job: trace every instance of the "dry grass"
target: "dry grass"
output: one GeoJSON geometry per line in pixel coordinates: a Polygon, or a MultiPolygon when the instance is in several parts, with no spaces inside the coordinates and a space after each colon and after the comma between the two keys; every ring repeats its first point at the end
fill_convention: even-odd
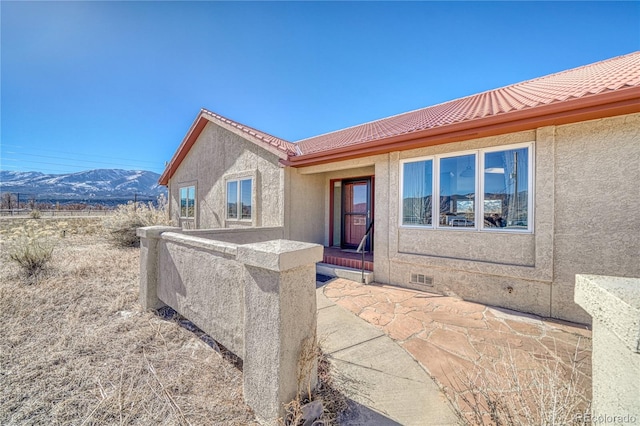
{"type": "Polygon", "coordinates": [[[348,408],[347,403],[347,397],[336,387],[327,356],[322,352],[315,336],[307,340],[303,346],[299,359],[298,368],[298,383],[303,383],[305,388],[298,389],[299,397],[285,405],[285,418],[280,420],[280,424],[287,426],[304,426],[309,425],[320,426],[337,424],[337,416],[348,408]],[[315,389],[311,389],[310,382],[300,379],[310,377],[311,368],[317,368],[318,376],[318,384],[315,389]],[[309,418],[309,414],[317,409],[321,413],[319,417],[313,416],[309,418]]]}
{"type": "MultiPolygon", "coordinates": [[[[27,285],[17,265],[7,262],[7,250],[0,246],[0,335],[0,424],[69,424],[78,425],[101,424],[234,425],[256,424],[252,413],[242,400],[242,373],[194,335],[174,322],[163,320],[154,313],[142,311],[137,301],[138,293],[139,254],[137,249],[115,248],[99,235],[67,235],[65,239],[58,236],[50,270],[36,285],[27,285]]],[[[12,233],[10,229],[0,236],[0,244],[4,244],[12,233]]],[[[60,227],[54,223],[53,234],[60,234],[60,227]]],[[[40,219],[37,223],[50,227],[50,222],[40,219]]]]}
{"type": "Polygon", "coordinates": [[[589,354],[582,352],[579,339],[576,348],[567,363],[557,357],[547,357],[541,360],[535,368],[521,368],[514,350],[509,349],[505,359],[487,368],[477,368],[473,371],[459,371],[452,381],[458,392],[457,396],[450,399],[461,422],[470,425],[493,425],[497,426],[510,425],[552,425],[584,424],[585,413],[589,413],[590,403],[589,390],[585,383],[589,380],[582,372],[589,354]]]}

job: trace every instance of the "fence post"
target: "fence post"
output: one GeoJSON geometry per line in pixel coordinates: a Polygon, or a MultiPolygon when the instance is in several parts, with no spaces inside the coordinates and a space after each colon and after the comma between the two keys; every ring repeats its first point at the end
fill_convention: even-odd
{"type": "Polygon", "coordinates": [[[139,300],[144,310],[151,309],[157,309],[165,305],[160,301],[157,294],[159,250],[158,250],[160,238],[163,232],[175,231],[181,228],[162,226],[151,226],[137,229],[136,233],[140,240],[140,289],[139,300]]]}
{"type": "Polygon", "coordinates": [[[236,259],[245,264],[244,283],[245,289],[244,328],[245,338],[243,363],[244,396],[248,405],[252,407],[259,421],[265,424],[276,424],[277,418],[284,415],[284,405],[309,388],[314,389],[317,381],[317,360],[315,356],[299,371],[299,360],[304,347],[310,344],[315,346],[316,320],[315,263],[322,260],[323,249],[321,245],[284,240],[269,241],[238,246],[236,259]]]}
{"type": "Polygon", "coordinates": [[[635,424],[640,423],[640,278],[629,278],[591,275],[576,275],[575,301],[593,317],[592,388],[591,423],[612,424],[635,424]]]}

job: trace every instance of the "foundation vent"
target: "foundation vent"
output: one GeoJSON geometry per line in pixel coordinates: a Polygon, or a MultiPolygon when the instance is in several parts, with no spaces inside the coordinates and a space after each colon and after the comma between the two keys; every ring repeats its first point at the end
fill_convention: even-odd
{"type": "Polygon", "coordinates": [[[430,277],[423,274],[413,274],[413,272],[410,276],[410,283],[415,284],[419,284],[423,285],[432,286],[433,284],[433,277],[430,277]]]}

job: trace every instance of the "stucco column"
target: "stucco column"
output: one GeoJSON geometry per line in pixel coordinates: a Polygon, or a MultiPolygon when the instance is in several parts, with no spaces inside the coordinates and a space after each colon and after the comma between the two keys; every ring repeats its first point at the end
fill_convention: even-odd
{"type": "Polygon", "coordinates": [[[245,340],[243,361],[244,399],[253,409],[260,422],[264,424],[276,424],[277,418],[284,415],[283,405],[292,400],[299,394],[315,387],[317,379],[317,361],[314,357],[306,374],[299,374],[299,363],[302,347],[311,342],[315,345],[316,320],[315,263],[322,260],[323,250],[321,245],[283,240],[265,242],[238,246],[236,259],[245,264],[244,283],[245,289],[244,306],[245,340]]]}
{"type": "Polygon", "coordinates": [[[640,278],[628,278],[586,275],[576,275],[575,301],[593,317],[593,330],[592,377],[593,383],[592,422],[600,424],[640,424],[640,278]]]}
{"type": "Polygon", "coordinates": [[[158,275],[158,245],[162,232],[179,231],[179,227],[155,226],[137,228],[136,234],[140,239],[140,287],[139,300],[144,310],[151,309],[157,309],[166,305],[158,299],[157,291],[158,275]]]}

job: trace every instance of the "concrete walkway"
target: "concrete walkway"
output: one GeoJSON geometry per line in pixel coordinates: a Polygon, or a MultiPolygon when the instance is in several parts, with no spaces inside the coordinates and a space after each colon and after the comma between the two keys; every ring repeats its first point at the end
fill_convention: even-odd
{"type": "Polygon", "coordinates": [[[350,408],[340,421],[341,425],[458,425],[457,419],[445,396],[427,373],[409,354],[382,331],[327,298],[323,293],[323,287],[319,287],[317,291],[318,323],[318,336],[322,349],[327,355],[335,372],[334,377],[339,387],[352,401],[350,408]]]}
{"type": "Polygon", "coordinates": [[[419,413],[414,405],[425,400],[423,396],[417,397],[406,407],[395,400],[380,400],[374,392],[370,400],[402,424],[446,424],[454,418],[446,416],[445,404],[436,397],[438,388],[429,377],[433,377],[450,398],[454,400],[469,422],[474,425],[473,408],[462,399],[469,393],[467,376],[489,378],[488,383],[511,389],[515,371],[525,381],[543,377],[555,380],[558,371],[571,372],[571,384],[581,399],[589,400],[591,396],[591,332],[587,327],[570,323],[545,319],[535,316],[465,301],[457,298],[377,284],[365,285],[343,279],[334,279],[321,289],[324,293],[318,295],[319,319],[320,336],[325,330],[337,330],[335,340],[328,342],[327,348],[332,350],[339,370],[343,368],[340,362],[348,355],[354,355],[345,362],[361,363],[374,362],[381,375],[377,380],[388,382],[376,385],[390,387],[407,385],[400,379],[416,379],[412,384],[431,398],[423,402],[423,411],[419,413]],[[382,353],[375,352],[382,337],[386,345],[382,353]],[[346,346],[357,341],[359,346],[339,350],[341,344],[346,346]],[[421,367],[423,374],[415,371],[416,360],[421,367]],[[363,327],[355,319],[367,322],[368,327],[363,327]],[[415,414],[409,414],[409,408],[416,409],[415,414]],[[387,350],[394,352],[387,360],[387,350]],[[415,362],[404,361],[408,357],[415,362]]]}

